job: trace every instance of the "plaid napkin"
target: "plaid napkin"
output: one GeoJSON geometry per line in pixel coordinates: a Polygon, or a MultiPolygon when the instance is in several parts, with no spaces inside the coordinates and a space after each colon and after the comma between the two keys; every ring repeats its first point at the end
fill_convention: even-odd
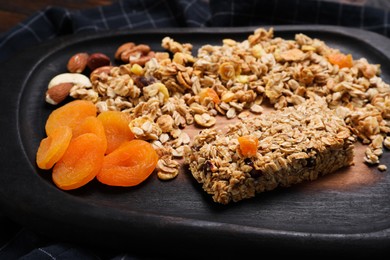
{"type": "Polygon", "coordinates": [[[390,19],[389,10],[360,5],[353,5],[327,0],[279,0],[275,1],[263,0],[230,0],[226,1],[216,0],[134,0],[130,1],[120,0],[114,4],[88,9],[72,11],[62,8],[50,6],[27,19],[8,32],[0,36],[0,61],[4,61],[15,53],[20,50],[63,35],[72,34],[81,34],[85,32],[95,32],[107,30],[121,30],[137,28],[190,27],[220,27],[295,24],[312,24],[335,25],[360,28],[376,32],[386,36],[390,36],[390,19]]]}
{"type": "MultiPolygon", "coordinates": [[[[360,28],[376,32],[386,36],[390,36],[390,19],[389,10],[376,8],[369,6],[344,4],[340,2],[320,0],[226,0],[134,0],[130,1],[120,0],[112,5],[73,11],[57,7],[48,7],[38,12],[9,31],[0,36],[0,61],[4,62],[19,51],[41,43],[64,35],[111,30],[125,30],[135,28],[193,27],[222,27],[297,24],[310,24],[335,25],[360,28]]],[[[138,256],[128,252],[108,252],[50,240],[32,232],[8,219],[0,210],[0,259],[146,259],[148,256],[138,256]]]]}

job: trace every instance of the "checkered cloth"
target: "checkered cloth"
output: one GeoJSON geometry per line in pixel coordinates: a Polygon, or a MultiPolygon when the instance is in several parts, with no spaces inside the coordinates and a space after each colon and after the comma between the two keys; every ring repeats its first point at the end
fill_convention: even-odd
{"type": "MultiPolygon", "coordinates": [[[[297,24],[310,24],[335,25],[360,28],[376,32],[390,37],[389,25],[390,21],[389,10],[367,6],[343,4],[338,2],[321,0],[229,0],[225,1],[211,0],[134,0],[130,1],[120,0],[112,5],[73,11],[57,7],[48,7],[32,16],[11,30],[0,36],[0,61],[5,61],[17,52],[21,50],[64,35],[111,30],[124,30],[136,28],[193,27],[219,27],[297,24]]],[[[130,252],[102,252],[95,249],[82,248],[76,245],[62,243],[58,241],[52,241],[40,236],[13,222],[3,215],[0,208],[0,259],[128,259],[145,259],[145,256],[135,256],[130,252]]]]}
{"type": "Polygon", "coordinates": [[[191,27],[251,26],[264,25],[295,24],[311,24],[334,25],[363,28],[389,37],[390,33],[390,19],[389,10],[376,8],[368,6],[343,4],[339,2],[320,0],[230,0],[226,1],[212,0],[176,0],[172,1],[156,0],[134,0],[130,1],[120,0],[115,4],[82,10],[72,11],[57,7],[49,7],[37,13],[8,32],[0,36],[0,61],[5,60],[20,50],[63,35],[72,34],[81,34],[85,32],[111,30],[121,30],[137,28],[191,27]]]}

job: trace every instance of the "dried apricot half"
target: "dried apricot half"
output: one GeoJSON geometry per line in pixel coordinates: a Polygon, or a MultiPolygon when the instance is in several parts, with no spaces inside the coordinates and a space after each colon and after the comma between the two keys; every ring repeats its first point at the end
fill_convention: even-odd
{"type": "Polygon", "coordinates": [[[63,156],[67,149],[72,137],[72,129],[67,126],[61,126],[54,129],[51,133],[51,135],[41,140],[40,144],[37,151],[36,158],[36,162],[39,168],[47,170],[52,168],[57,161],[63,156]]]}
{"type": "Polygon", "coordinates": [[[64,190],[69,190],[78,188],[86,184],[95,178],[102,166],[104,157],[104,147],[95,143],[100,143],[100,139],[96,134],[90,133],[85,133],[71,140],[65,153],[59,161],[53,166],[52,178],[56,186],[64,190]]]}
{"type": "Polygon", "coordinates": [[[107,141],[107,147],[106,154],[110,153],[126,141],[130,141],[134,139],[134,135],[131,131],[129,127],[130,120],[130,116],[124,112],[116,111],[102,111],[97,117],[102,123],[105,130],[107,141]]]}
{"type": "Polygon", "coordinates": [[[107,147],[107,141],[104,127],[101,121],[97,119],[98,118],[94,116],[90,116],[85,118],[82,122],[73,129],[73,138],[75,138],[83,134],[87,133],[91,133],[95,134],[101,139],[101,143],[98,145],[102,145],[104,150],[105,151],[107,147]]]}
{"type": "Polygon", "coordinates": [[[60,126],[68,126],[73,129],[84,120],[87,116],[96,116],[97,112],[97,109],[93,102],[84,100],[74,100],[52,111],[47,120],[45,127],[46,133],[49,137],[54,130],[54,129],[60,126]]]}
{"type": "Polygon", "coordinates": [[[149,177],[156,167],[159,158],[152,145],[146,141],[135,139],[134,140],[126,142],[109,154],[105,156],[102,168],[97,177],[98,180],[103,183],[112,186],[121,186],[126,187],[138,185],[149,177]]]}

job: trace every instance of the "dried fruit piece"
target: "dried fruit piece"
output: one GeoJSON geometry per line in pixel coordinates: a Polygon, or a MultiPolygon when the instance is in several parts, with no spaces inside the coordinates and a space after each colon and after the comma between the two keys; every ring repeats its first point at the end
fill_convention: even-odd
{"type": "Polygon", "coordinates": [[[138,185],[149,177],[156,167],[158,160],[158,156],[152,145],[144,140],[134,140],[125,142],[119,147],[111,153],[105,156],[101,171],[98,173],[97,178],[102,183],[112,186],[119,186],[128,187],[138,185]]]}
{"type": "Polygon", "coordinates": [[[206,97],[211,98],[212,100],[215,104],[219,104],[221,101],[218,95],[214,89],[210,88],[205,88],[201,90],[199,94],[200,100],[201,105],[204,101],[206,97]]]}
{"type": "Polygon", "coordinates": [[[102,142],[96,145],[102,145],[105,152],[107,148],[107,141],[104,127],[102,122],[99,120],[94,116],[89,116],[91,117],[86,117],[82,122],[73,129],[73,138],[75,138],[83,134],[87,133],[91,133],[96,134],[100,139],[101,141],[102,142]]]}
{"type": "Polygon", "coordinates": [[[335,52],[328,55],[327,58],[330,63],[334,65],[338,65],[340,69],[341,68],[351,68],[353,65],[353,59],[351,54],[344,55],[343,53],[335,52]]]}
{"type": "Polygon", "coordinates": [[[84,120],[87,116],[96,116],[97,112],[97,108],[95,106],[91,101],[81,100],[74,100],[52,111],[47,120],[45,127],[46,133],[49,137],[57,127],[62,126],[67,126],[73,129],[84,120]]]}
{"type": "Polygon", "coordinates": [[[59,161],[55,165],[53,169],[52,178],[56,186],[64,190],[69,190],[78,188],[86,184],[95,178],[102,166],[104,157],[104,151],[102,146],[95,144],[100,142],[100,138],[96,135],[91,133],[86,133],[72,139],[65,153],[59,161]]]}
{"type": "Polygon", "coordinates": [[[239,148],[241,152],[242,155],[246,157],[255,156],[257,152],[258,146],[258,138],[254,137],[256,136],[244,135],[246,136],[242,136],[238,137],[239,144],[239,148]]]}
{"type": "Polygon", "coordinates": [[[52,168],[56,162],[58,162],[64,154],[67,149],[72,137],[72,129],[67,126],[62,126],[55,128],[51,135],[41,140],[40,144],[37,151],[36,158],[36,162],[39,168],[47,170],[52,168]]]}
{"type": "Polygon", "coordinates": [[[134,135],[131,131],[129,127],[130,119],[129,115],[119,111],[102,111],[96,118],[101,121],[105,130],[107,141],[107,145],[106,154],[109,154],[126,141],[130,141],[134,139],[134,135]]]}

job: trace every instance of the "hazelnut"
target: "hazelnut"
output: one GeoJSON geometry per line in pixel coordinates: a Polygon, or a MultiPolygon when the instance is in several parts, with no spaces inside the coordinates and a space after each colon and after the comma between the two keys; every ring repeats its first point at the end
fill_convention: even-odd
{"type": "Polygon", "coordinates": [[[69,72],[74,73],[82,73],[85,69],[87,65],[87,61],[89,56],[88,53],[77,53],[70,58],[67,64],[67,68],[69,72]]]}
{"type": "Polygon", "coordinates": [[[90,70],[93,71],[98,68],[103,66],[107,66],[111,64],[110,59],[108,56],[102,53],[94,53],[89,56],[87,61],[87,65],[90,70]]]}

